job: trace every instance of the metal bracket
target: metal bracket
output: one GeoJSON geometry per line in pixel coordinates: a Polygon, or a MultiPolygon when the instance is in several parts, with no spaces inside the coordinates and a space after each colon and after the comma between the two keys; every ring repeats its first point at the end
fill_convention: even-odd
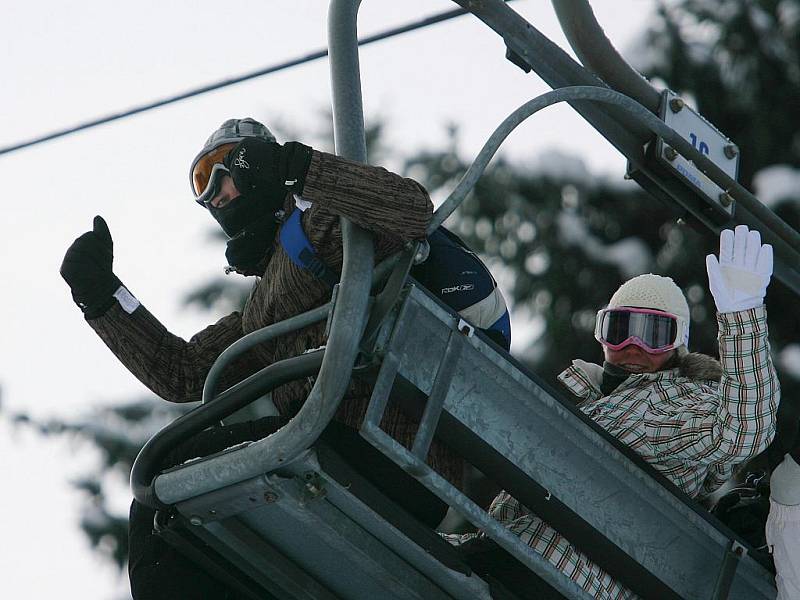
{"type": "Polygon", "coordinates": [[[507,47],[506,50],[505,58],[521,69],[526,73],[531,72],[532,68],[528,62],[521,56],[509,47],[507,47]]]}
{"type": "Polygon", "coordinates": [[[325,497],[327,494],[327,490],[321,477],[318,472],[312,471],[308,471],[303,474],[302,480],[303,484],[303,497],[302,504],[305,505],[315,500],[325,497]]]}
{"type": "Polygon", "coordinates": [[[747,554],[747,548],[735,540],[731,540],[728,547],[725,552],[712,597],[712,600],[727,600],[735,574],[741,558],[747,554]]]}
{"type": "Polygon", "coordinates": [[[367,324],[362,339],[362,348],[367,348],[373,345],[376,336],[381,326],[400,297],[412,265],[420,250],[420,245],[414,241],[403,250],[397,263],[390,274],[388,280],[385,284],[383,289],[377,296],[371,308],[367,324]]]}
{"type": "Polygon", "coordinates": [[[225,519],[257,507],[273,504],[279,500],[279,493],[265,476],[260,476],[248,481],[226,488],[212,492],[203,496],[185,501],[177,506],[178,512],[185,516],[192,525],[199,526],[225,519]]]}
{"type": "Polygon", "coordinates": [[[457,330],[461,333],[466,337],[472,337],[475,332],[475,327],[465,320],[460,318],[457,324],[457,330]]]}

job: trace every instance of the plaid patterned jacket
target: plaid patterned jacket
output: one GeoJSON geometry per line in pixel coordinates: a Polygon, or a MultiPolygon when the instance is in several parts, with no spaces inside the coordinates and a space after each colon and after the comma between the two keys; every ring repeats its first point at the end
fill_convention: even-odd
{"type": "MultiPolygon", "coordinates": [[[[764,450],[774,436],[776,412],[780,394],[779,384],[771,360],[767,335],[766,312],[764,306],[746,311],[718,314],[721,373],[712,366],[713,359],[695,354],[686,354],[678,368],[652,373],[631,375],[607,397],[600,392],[601,367],[576,360],[558,379],[581,401],[579,408],[610,433],[629,446],[690,496],[702,496],[715,490],[730,477],[736,465],[764,450]]],[[[555,530],[503,491],[491,504],[490,513],[595,598],[607,600],[629,600],[638,597],[616,582],[555,530]]],[[[451,543],[459,544],[479,534],[445,535],[451,543]]]]}

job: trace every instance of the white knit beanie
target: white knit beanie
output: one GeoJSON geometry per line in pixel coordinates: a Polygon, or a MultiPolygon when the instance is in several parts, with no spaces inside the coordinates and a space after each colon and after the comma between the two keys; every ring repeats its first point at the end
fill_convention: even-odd
{"type": "Polygon", "coordinates": [[[611,308],[626,306],[630,307],[647,308],[664,311],[680,317],[685,321],[687,328],[687,340],[690,320],[690,310],[684,294],[671,278],[648,273],[634,277],[621,285],[611,298],[608,305],[611,308]]]}

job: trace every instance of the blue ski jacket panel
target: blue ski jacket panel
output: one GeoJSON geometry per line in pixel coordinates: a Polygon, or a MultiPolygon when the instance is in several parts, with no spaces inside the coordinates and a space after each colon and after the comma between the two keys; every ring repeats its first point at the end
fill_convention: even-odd
{"type": "MultiPolygon", "coordinates": [[[[510,317],[505,300],[489,270],[478,256],[455,234],[440,226],[427,238],[430,248],[426,261],[411,268],[411,276],[447,306],[456,311],[460,316],[485,333],[493,341],[508,351],[511,343],[510,317]]],[[[331,288],[339,281],[338,274],[322,261],[303,230],[301,218],[303,210],[299,204],[281,226],[279,241],[284,251],[294,264],[310,273],[331,288]]]]}
{"type": "Polygon", "coordinates": [[[509,314],[505,300],[493,277],[484,263],[475,253],[468,248],[460,238],[445,228],[441,226],[428,237],[430,252],[425,261],[411,269],[411,276],[445,304],[457,312],[463,318],[486,333],[492,340],[508,351],[511,343],[511,331],[509,314]]]}

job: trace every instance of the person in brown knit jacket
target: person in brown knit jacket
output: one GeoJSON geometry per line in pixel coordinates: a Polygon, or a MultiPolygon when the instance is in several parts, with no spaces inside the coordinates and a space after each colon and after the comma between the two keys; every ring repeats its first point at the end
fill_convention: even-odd
{"type": "MultiPolygon", "coordinates": [[[[191,165],[191,186],[197,202],[207,208],[229,238],[226,254],[231,270],[259,277],[243,310],[229,314],[186,341],[170,333],[113,274],[113,242],[103,217],[95,217],[93,229],[77,238],[66,254],[60,271],[90,326],[128,369],[153,392],[171,403],[200,401],[206,375],[220,353],[244,335],[326,303],[331,296],[331,277],[337,278],[342,266],[341,216],[373,233],[376,262],[399,250],[407,241],[425,238],[433,206],[426,190],[419,184],[378,167],[358,163],[293,142],[280,145],[265,126],[251,119],[229,119],[213,134],[191,165]],[[303,232],[326,271],[323,276],[298,263],[280,242],[280,232],[292,218],[298,219],[303,232]]],[[[153,511],[134,501],[131,512],[130,553],[129,567],[134,598],[232,598],[236,596],[201,572],[152,534],[153,511]]],[[[358,460],[362,475],[432,528],[442,519],[447,507],[423,488],[391,487],[391,474],[397,467],[365,445],[357,433],[371,390],[365,383],[352,382],[333,421],[323,435],[342,455],[358,460]]],[[[272,399],[281,416],[207,430],[174,451],[163,468],[196,456],[207,455],[240,442],[266,437],[299,411],[312,386],[310,381],[295,381],[274,390],[272,399]]],[[[318,323],[256,347],[227,368],[217,389],[224,390],[263,367],[325,344],[324,323],[318,323]]],[[[484,269],[478,276],[490,282],[477,327],[487,329],[509,321],[503,298],[478,258],[468,253],[484,269]]],[[[430,465],[458,486],[463,464],[447,448],[434,440],[429,457],[430,465]]],[[[389,407],[381,427],[400,442],[409,446],[417,425],[396,408],[389,407]]],[[[508,349],[507,335],[497,341],[508,349]]],[[[474,275],[479,269],[461,269],[474,275]]]]}

